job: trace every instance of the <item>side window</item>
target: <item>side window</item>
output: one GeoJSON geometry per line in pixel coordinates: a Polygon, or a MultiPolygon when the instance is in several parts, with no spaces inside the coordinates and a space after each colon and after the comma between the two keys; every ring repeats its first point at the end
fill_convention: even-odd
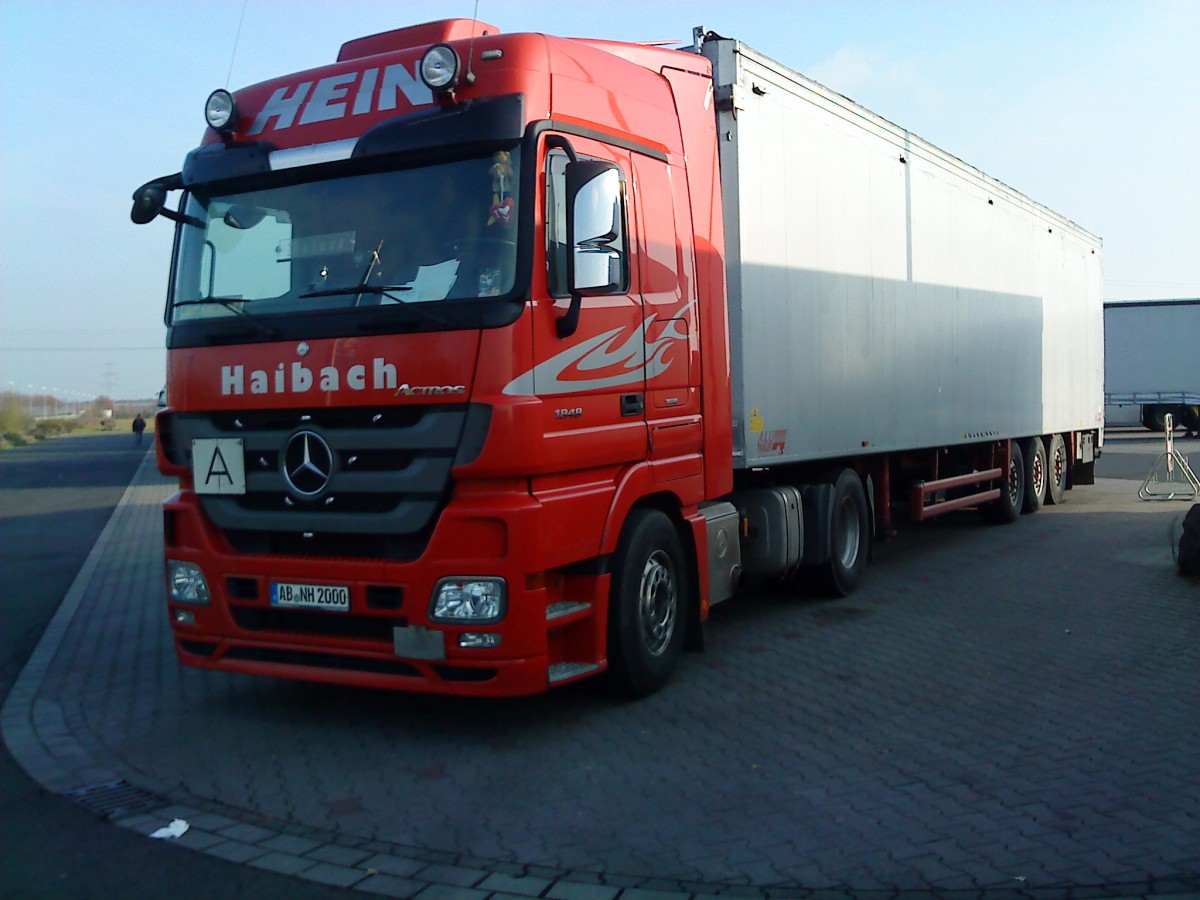
{"type": "Polygon", "coordinates": [[[568,295],[567,266],[566,179],[565,174],[568,157],[562,150],[552,150],[547,156],[546,179],[546,189],[547,207],[545,220],[546,236],[547,285],[550,296],[561,297],[568,295]]]}
{"type": "MultiPolygon", "coordinates": [[[[567,202],[566,171],[569,160],[565,152],[552,149],[547,156],[546,171],[546,239],[547,287],[551,296],[564,297],[568,295],[568,255],[571,251],[567,241],[567,202]]],[[[629,290],[629,253],[626,236],[626,205],[625,178],[621,174],[619,199],[613,213],[612,229],[602,235],[576,236],[577,240],[586,240],[593,258],[598,251],[607,251],[612,283],[618,285],[614,293],[623,293],[629,290]]]]}

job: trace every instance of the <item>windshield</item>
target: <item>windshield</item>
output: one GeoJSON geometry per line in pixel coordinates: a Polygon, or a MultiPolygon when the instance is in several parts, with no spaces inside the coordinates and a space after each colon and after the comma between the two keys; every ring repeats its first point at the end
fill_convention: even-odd
{"type": "Polygon", "coordinates": [[[189,195],[185,212],[204,225],[182,225],[170,318],[172,324],[207,319],[352,309],[393,304],[427,304],[450,300],[474,300],[505,295],[513,289],[516,265],[517,150],[406,170],[364,174],[235,193],[206,193],[202,186],[189,195]]]}

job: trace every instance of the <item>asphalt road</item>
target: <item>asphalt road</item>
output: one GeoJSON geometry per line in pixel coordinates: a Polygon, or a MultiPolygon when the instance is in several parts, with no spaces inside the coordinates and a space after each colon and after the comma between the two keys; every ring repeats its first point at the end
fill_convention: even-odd
{"type": "MultiPolygon", "coordinates": [[[[1194,616],[1160,543],[1174,506],[1137,503],[1136,488],[1162,449],[1162,438],[1132,430],[1110,434],[1097,475],[1110,480],[1011,528],[990,532],[967,516],[909,532],[880,552],[871,585],[847,602],[825,604],[768,596],[718,609],[709,653],[688,659],[668,692],[638,704],[619,704],[589,688],[512,703],[435,703],[424,699],[183,671],[162,651],[149,562],[128,605],[130,625],[107,630],[78,610],[71,671],[58,663],[38,696],[58,703],[81,742],[118,760],[140,786],[178,802],[214,797],[239,821],[195,827],[189,837],[261,856],[246,866],[150,841],[129,827],[115,828],[36,786],[5,754],[0,759],[0,897],[347,897],[350,892],[263,871],[261,860],[365,874],[381,867],[350,846],[316,846],[325,837],[370,836],[369,851],[429,886],[420,897],[486,898],[523,889],[558,900],[651,895],[689,883],[761,885],[785,870],[800,884],[991,884],[1063,884],[1060,873],[1093,886],[1092,896],[1171,893],[1147,874],[1193,872],[1199,807],[1194,682],[1194,616]],[[506,857],[542,868],[483,869],[506,857]],[[579,882],[588,873],[603,876],[607,892],[579,882]],[[328,766],[330,746],[355,749],[328,766]],[[862,860],[892,867],[877,876],[862,860]]],[[[0,453],[0,574],[7,603],[2,662],[6,695],[141,459],[127,434],[0,453]]],[[[128,556],[149,557],[156,503],[146,505],[128,556]]],[[[1179,442],[1195,459],[1200,441],[1179,442]]]]}
{"type": "MultiPolygon", "coordinates": [[[[154,898],[225,897],[286,898],[344,898],[351,893],[234,864],[147,839],[103,821],[65,799],[45,791],[25,774],[0,742],[0,896],[7,898],[154,898]]],[[[151,442],[136,447],[131,434],[115,434],[62,438],[0,453],[0,593],[3,597],[3,625],[0,629],[0,688],[5,698],[126,488],[151,442]]]]}

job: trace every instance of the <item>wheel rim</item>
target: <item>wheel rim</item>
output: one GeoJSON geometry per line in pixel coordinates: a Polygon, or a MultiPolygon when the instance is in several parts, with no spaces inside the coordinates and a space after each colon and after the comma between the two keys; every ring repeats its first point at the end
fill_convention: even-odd
{"type": "Polygon", "coordinates": [[[843,567],[847,569],[853,568],[858,558],[861,540],[861,531],[856,506],[852,497],[845,497],[839,505],[833,532],[834,550],[843,567]]]}
{"type": "Polygon", "coordinates": [[[1062,485],[1064,481],[1065,465],[1065,448],[1060,444],[1056,443],[1053,450],[1053,458],[1052,462],[1054,482],[1057,485],[1062,485]]]}
{"type": "Polygon", "coordinates": [[[1042,496],[1045,487],[1046,469],[1044,458],[1039,454],[1035,452],[1031,467],[1031,486],[1036,496],[1042,496]]]}
{"type": "Polygon", "coordinates": [[[647,560],[642,575],[639,592],[639,622],[643,644],[650,655],[659,656],[665,651],[671,640],[675,629],[678,601],[673,569],[669,558],[665,551],[655,551],[647,560]]]}
{"type": "Polygon", "coordinates": [[[1008,484],[1008,493],[1011,505],[1015,507],[1018,505],[1021,499],[1020,492],[1020,472],[1015,460],[1010,460],[1010,466],[1008,484]]]}

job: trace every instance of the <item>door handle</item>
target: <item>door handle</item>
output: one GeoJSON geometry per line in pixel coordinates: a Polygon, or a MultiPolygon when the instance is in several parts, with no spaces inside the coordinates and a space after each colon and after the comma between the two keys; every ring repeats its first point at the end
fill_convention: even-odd
{"type": "Polygon", "coordinates": [[[642,415],[644,411],[644,399],[642,394],[639,393],[623,394],[620,399],[621,417],[635,416],[642,415]]]}

